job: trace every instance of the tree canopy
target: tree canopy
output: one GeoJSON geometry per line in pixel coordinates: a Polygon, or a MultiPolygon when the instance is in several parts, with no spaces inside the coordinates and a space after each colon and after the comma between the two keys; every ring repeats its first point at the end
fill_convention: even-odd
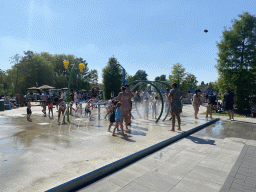
{"type": "Polygon", "coordinates": [[[249,108],[249,97],[252,92],[252,90],[256,91],[255,83],[256,67],[256,20],[255,16],[251,15],[246,11],[243,15],[239,15],[240,20],[236,19],[232,20],[233,25],[229,29],[229,30],[225,28],[223,32],[223,36],[221,40],[217,45],[219,50],[218,54],[217,65],[216,67],[219,73],[218,86],[223,94],[225,90],[225,87],[229,86],[233,90],[234,90],[237,96],[237,106],[240,112],[245,108],[249,108]]]}
{"type": "Polygon", "coordinates": [[[119,62],[117,60],[114,56],[110,58],[109,59],[109,60],[106,67],[103,70],[103,76],[102,74],[103,80],[103,87],[104,97],[105,99],[109,99],[111,97],[111,93],[113,90],[114,94],[114,95],[118,95],[119,92],[122,85],[122,77],[123,77],[119,62]]]}
{"type": "Polygon", "coordinates": [[[40,86],[46,84],[59,88],[67,87],[68,84],[69,74],[71,71],[71,66],[69,66],[67,70],[64,68],[63,61],[68,60],[71,65],[73,64],[78,65],[79,63],[83,63],[86,65],[82,73],[77,69],[74,70],[71,83],[71,87],[75,89],[89,89],[90,83],[97,83],[98,79],[97,71],[93,70],[89,71],[88,64],[83,58],[78,58],[73,55],[57,54],[53,55],[46,52],[38,53],[34,53],[28,50],[29,51],[24,52],[24,57],[17,54],[11,58],[12,68],[5,72],[1,71],[0,76],[2,80],[0,84],[0,94],[13,94],[17,92],[22,92],[26,94],[27,88],[34,86],[40,86]],[[88,81],[92,79],[94,81],[88,81]]]}

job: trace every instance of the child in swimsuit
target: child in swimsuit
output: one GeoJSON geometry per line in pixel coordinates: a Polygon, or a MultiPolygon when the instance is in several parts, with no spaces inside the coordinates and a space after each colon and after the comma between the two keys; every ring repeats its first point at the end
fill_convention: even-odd
{"type": "Polygon", "coordinates": [[[64,99],[60,99],[59,107],[58,116],[58,122],[60,125],[60,115],[62,112],[63,118],[63,123],[65,123],[65,117],[64,113],[66,109],[66,105],[64,101],[62,100],[64,99]]]}
{"type": "Polygon", "coordinates": [[[53,117],[53,104],[51,99],[49,99],[48,104],[49,116],[50,118],[50,111],[52,114],[52,119],[53,117]]]}
{"type": "Polygon", "coordinates": [[[42,104],[43,110],[42,111],[44,115],[45,118],[46,116],[46,105],[44,100],[42,104]]]}

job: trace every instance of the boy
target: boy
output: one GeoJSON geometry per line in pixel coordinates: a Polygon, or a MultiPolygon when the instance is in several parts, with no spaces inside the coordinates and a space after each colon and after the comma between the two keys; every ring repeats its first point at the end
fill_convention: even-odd
{"type": "Polygon", "coordinates": [[[32,113],[31,108],[31,97],[28,101],[27,108],[27,121],[31,122],[32,121],[30,117],[32,113]]]}
{"type": "Polygon", "coordinates": [[[89,118],[91,121],[91,113],[90,106],[91,108],[90,100],[86,103],[85,108],[85,115],[87,118],[89,113],[89,118]]]}

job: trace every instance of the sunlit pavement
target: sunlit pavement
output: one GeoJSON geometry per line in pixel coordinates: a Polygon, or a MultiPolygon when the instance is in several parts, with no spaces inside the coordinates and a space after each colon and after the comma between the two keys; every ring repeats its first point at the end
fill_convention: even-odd
{"type": "Polygon", "coordinates": [[[186,192],[219,192],[237,192],[256,191],[256,123],[253,119],[243,118],[237,118],[234,122],[223,120],[219,121],[198,132],[187,137],[163,149],[158,151],[135,163],[78,191],[117,191],[121,192],[126,191],[157,191],[186,192]]]}
{"type": "MultiPolygon", "coordinates": [[[[48,117],[42,117],[41,107],[32,107],[32,122],[27,122],[25,114],[27,108],[21,108],[8,111],[0,112],[0,123],[1,127],[0,134],[1,141],[0,156],[0,179],[1,191],[43,191],[56,186],[90,172],[103,166],[134,153],[161,141],[179,134],[179,132],[173,132],[169,131],[171,127],[171,121],[167,120],[164,122],[160,121],[156,124],[153,119],[146,120],[138,118],[136,111],[133,111],[134,119],[127,137],[123,138],[118,133],[117,137],[112,137],[112,133],[107,132],[108,126],[108,121],[104,120],[105,112],[104,108],[101,109],[100,119],[98,119],[97,108],[93,112],[93,117],[91,121],[84,117],[71,117],[71,124],[61,125],[57,125],[57,115],[55,111],[53,120],[48,117]]],[[[146,158],[131,166],[135,168],[132,173],[136,175],[131,177],[126,171],[131,168],[122,169],[126,174],[117,180],[124,183],[115,183],[114,174],[103,180],[89,186],[84,190],[91,191],[90,187],[94,187],[93,191],[97,191],[98,183],[103,182],[105,186],[104,191],[130,190],[130,187],[135,188],[139,191],[140,187],[146,187],[147,190],[157,190],[153,187],[145,186],[145,184],[135,181],[145,175],[146,178],[158,166],[170,161],[175,164],[171,166],[178,171],[171,171],[172,177],[176,178],[175,173],[180,172],[179,167],[184,170],[188,167],[188,171],[195,168],[204,158],[208,158],[214,148],[221,144],[218,149],[222,149],[222,145],[228,142],[238,142],[221,138],[214,139],[214,145],[210,144],[205,145],[187,138],[162,150],[146,158]],[[203,157],[193,164],[194,159],[199,159],[193,155],[203,157]],[[184,168],[182,163],[189,164],[184,168]],[[171,161],[174,157],[179,159],[171,161]],[[191,162],[193,165],[189,166],[191,162]]],[[[182,130],[185,131],[205,123],[206,121],[204,115],[199,115],[199,120],[193,119],[193,109],[191,105],[185,105],[181,116],[182,120],[182,130]]],[[[178,182],[167,190],[184,190],[177,188],[187,174],[186,170],[182,176],[177,176],[178,182]]],[[[217,133],[221,130],[227,130],[220,125],[216,134],[227,137],[217,133]]],[[[252,140],[256,137],[252,134],[248,134],[252,140]]],[[[209,138],[214,137],[215,132],[211,130],[212,134],[209,138]]],[[[199,112],[204,112],[205,108],[201,107],[199,112]]],[[[214,130],[214,127],[209,126],[205,131],[209,129],[214,130]]],[[[231,130],[224,133],[233,134],[231,130]]],[[[237,124],[239,122],[227,122],[237,124]]],[[[251,145],[255,141],[249,141],[251,145]]],[[[228,162],[232,168],[232,162],[228,162]]],[[[241,150],[239,147],[235,150],[241,150]]],[[[247,138],[243,139],[247,142],[247,138]]]]}

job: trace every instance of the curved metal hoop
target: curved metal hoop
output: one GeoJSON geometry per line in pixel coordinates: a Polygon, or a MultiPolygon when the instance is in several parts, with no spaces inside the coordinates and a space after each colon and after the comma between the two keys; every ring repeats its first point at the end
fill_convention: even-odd
{"type": "MultiPolygon", "coordinates": [[[[130,83],[131,84],[137,82],[142,82],[143,84],[146,83],[151,85],[156,89],[160,96],[160,98],[162,102],[162,106],[160,114],[156,121],[157,122],[158,122],[162,115],[164,106],[164,103],[162,95],[160,91],[156,85],[150,81],[144,80],[137,80],[130,83]]],[[[136,95],[137,96],[141,88],[140,88],[136,95]]],[[[136,109],[137,111],[137,106],[136,109]]]]}

